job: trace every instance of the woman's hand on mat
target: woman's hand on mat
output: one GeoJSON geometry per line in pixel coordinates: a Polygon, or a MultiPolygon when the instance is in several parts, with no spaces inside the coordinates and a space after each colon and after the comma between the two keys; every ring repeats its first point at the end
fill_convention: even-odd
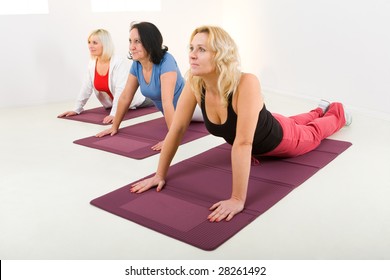
{"type": "Polygon", "coordinates": [[[244,201],[239,200],[235,198],[231,198],[228,200],[221,201],[217,203],[216,203],[212,206],[211,206],[209,210],[214,211],[207,217],[210,222],[218,222],[224,219],[226,219],[226,221],[230,221],[234,216],[235,215],[240,212],[244,209],[244,201]]]}
{"type": "Polygon", "coordinates": [[[117,134],[118,130],[111,127],[111,128],[105,130],[95,135],[95,136],[101,138],[99,137],[103,137],[107,135],[115,136],[113,135],[117,134]]]}
{"type": "Polygon", "coordinates": [[[109,115],[107,116],[103,119],[103,123],[106,124],[113,123],[114,116],[109,115]]]}
{"type": "Polygon", "coordinates": [[[161,150],[163,145],[164,141],[162,141],[160,142],[155,145],[151,147],[152,150],[159,151],[161,150]]]}
{"type": "Polygon", "coordinates": [[[160,177],[157,175],[154,176],[138,182],[132,185],[130,189],[131,192],[136,193],[141,193],[153,187],[157,186],[157,191],[161,191],[163,187],[165,184],[165,180],[160,177]]]}
{"type": "Polygon", "coordinates": [[[76,115],[78,114],[74,111],[67,111],[57,116],[61,118],[62,117],[67,117],[76,115]]]}

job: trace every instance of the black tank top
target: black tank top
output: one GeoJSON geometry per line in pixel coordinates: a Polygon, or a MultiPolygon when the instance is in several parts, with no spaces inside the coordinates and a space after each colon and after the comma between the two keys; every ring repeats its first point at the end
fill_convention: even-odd
{"type": "MultiPolygon", "coordinates": [[[[279,145],[283,136],[283,131],[281,126],[279,123],[266,108],[265,104],[259,114],[257,125],[254,136],[252,150],[252,155],[260,155],[271,151],[279,145]]],[[[236,134],[237,116],[232,107],[232,95],[230,95],[228,103],[227,114],[227,119],[225,123],[219,125],[213,123],[208,119],[205,108],[205,98],[202,98],[201,103],[201,108],[205,125],[208,131],[213,135],[224,138],[226,142],[232,145],[235,139],[236,134]]]]}

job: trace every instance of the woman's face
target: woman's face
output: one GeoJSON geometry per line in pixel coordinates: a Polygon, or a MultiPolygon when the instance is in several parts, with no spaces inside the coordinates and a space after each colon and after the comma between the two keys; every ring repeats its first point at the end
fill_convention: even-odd
{"type": "Polygon", "coordinates": [[[193,38],[190,44],[189,51],[189,56],[190,70],[193,76],[202,76],[216,72],[215,71],[214,53],[207,44],[208,36],[210,36],[206,33],[197,33],[193,38]]]}
{"type": "Polygon", "coordinates": [[[129,50],[132,56],[133,60],[139,61],[140,60],[144,59],[148,59],[148,55],[145,49],[142,44],[137,28],[135,28],[130,31],[129,40],[129,50]]]}
{"type": "Polygon", "coordinates": [[[94,35],[93,35],[89,37],[88,42],[88,47],[91,55],[94,56],[99,57],[102,55],[103,51],[103,46],[98,36],[94,35]]]}

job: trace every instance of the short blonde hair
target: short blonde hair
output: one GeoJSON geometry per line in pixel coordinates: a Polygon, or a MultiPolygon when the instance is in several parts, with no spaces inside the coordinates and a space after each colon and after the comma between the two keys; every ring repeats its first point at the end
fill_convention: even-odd
{"type": "MultiPolygon", "coordinates": [[[[196,34],[201,33],[206,33],[209,35],[207,44],[215,54],[214,59],[216,66],[216,70],[218,74],[218,88],[223,102],[227,105],[229,97],[235,92],[239,83],[241,75],[240,63],[240,59],[237,46],[236,44],[229,34],[222,28],[215,26],[200,26],[193,31],[189,41],[191,42],[196,34]]],[[[199,98],[204,98],[204,91],[205,85],[203,80],[201,77],[193,76],[189,70],[187,73],[187,77],[190,84],[191,88],[199,98]]]]}
{"type": "MultiPolygon", "coordinates": [[[[99,39],[103,47],[102,59],[105,60],[110,60],[113,55],[114,51],[114,45],[110,34],[107,30],[103,29],[96,29],[91,32],[88,37],[88,42],[92,36],[97,36],[99,39]]],[[[93,56],[92,56],[92,58],[97,58],[93,56]]]]}

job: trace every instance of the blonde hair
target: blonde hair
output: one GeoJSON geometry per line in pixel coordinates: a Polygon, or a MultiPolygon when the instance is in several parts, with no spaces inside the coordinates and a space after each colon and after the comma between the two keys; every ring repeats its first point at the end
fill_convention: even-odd
{"type": "MultiPolygon", "coordinates": [[[[101,55],[102,60],[110,60],[114,52],[114,45],[110,34],[107,30],[103,29],[96,29],[90,33],[88,37],[88,42],[92,36],[97,36],[99,39],[103,47],[103,51],[102,56],[101,55]]],[[[93,56],[92,56],[92,58],[97,58],[93,56]]]]}
{"type": "MultiPolygon", "coordinates": [[[[222,28],[215,26],[201,26],[194,30],[190,38],[190,43],[196,34],[201,33],[208,33],[208,40],[207,44],[214,53],[214,61],[216,65],[216,70],[218,74],[218,79],[217,86],[222,100],[225,105],[227,105],[229,97],[235,92],[239,83],[241,75],[240,64],[240,58],[238,53],[238,49],[236,44],[229,34],[222,28]]],[[[189,70],[187,74],[188,81],[196,96],[200,98],[204,98],[205,83],[201,77],[193,76],[189,70]]]]}

